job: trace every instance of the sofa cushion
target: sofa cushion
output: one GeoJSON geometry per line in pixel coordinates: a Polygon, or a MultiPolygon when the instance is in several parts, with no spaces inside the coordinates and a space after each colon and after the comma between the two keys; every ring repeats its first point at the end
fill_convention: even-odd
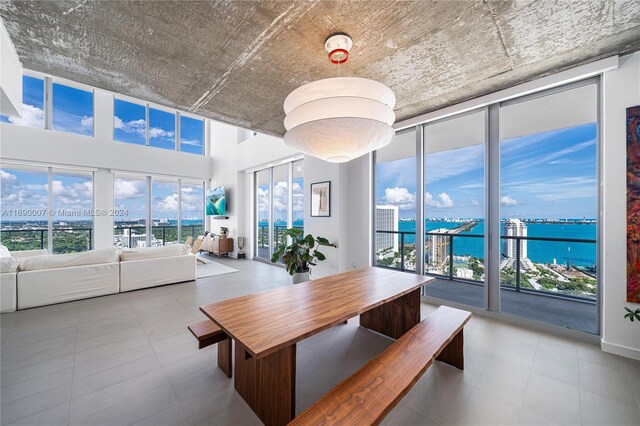
{"type": "Polygon", "coordinates": [[[6,257],[2,256],[4,257],[0,257],[0,273],[8,273],[17,272],[20,261],[20,259],[15,257],[6,257]]]}
{"type": "Polygon", "coordinates": [[[49,253],[48,252],[47,249],[36,249],[32,250],[23,250],[10,252],[12,257],[23,258],[41,255],[45,255],[49,253]]]}
{"type": "Polygon", "coordinates": [[[24,258],[20,260],[19,271],[26,271],[61,268],[75,266],[79,266],[110,263],[118,262],[118,252],[116,248],[103,248],[85,252],[57,255],[42,255],[24,258]]]}
{"type": "Polygon", "coordinates": [[[160,247],[154,247],[130,249],[126,249],[120,252],[120,261],[127,261],[148,259],[177,256],[189,254],[191,252],[191,248],[185,244],[174,244],[160,247]]]}

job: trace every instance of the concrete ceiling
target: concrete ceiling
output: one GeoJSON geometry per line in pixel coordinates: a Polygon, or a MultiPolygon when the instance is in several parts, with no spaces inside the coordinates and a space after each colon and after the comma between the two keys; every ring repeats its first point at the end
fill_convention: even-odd
{"type": "Polygon", "coordinates": [[[308,82],[338,75],[337,66],[329,64],[323,45],[326,36],[335,31],[346,31],[355,39],[349,62],[340,67],[340,74],[370,78],[387,84],[397,95],[396,115],[398,121],[476,97],[567,68],[615,54],[623,54],[640,50],[640,0],[534,1],[278,1],[274,0],[252,1],[35,1],[1,0],[0,11],[25,68],[35,70],[209,117],[269,134],[284,134],[282,102],[293,89],[308,82]]]}

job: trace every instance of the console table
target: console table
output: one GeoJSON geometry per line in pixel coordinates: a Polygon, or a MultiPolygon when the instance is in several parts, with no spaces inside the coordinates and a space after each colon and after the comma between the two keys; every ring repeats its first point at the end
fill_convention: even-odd
{"type": "Polygon", "coordinates": [[[217,238],[212,241],[211,248],[210,252],[216,255],[220,258],[222,255],[226,255],[228,257],[229,253],[233,251],[233,238],[226,237],[228,238],[217,238]]]}

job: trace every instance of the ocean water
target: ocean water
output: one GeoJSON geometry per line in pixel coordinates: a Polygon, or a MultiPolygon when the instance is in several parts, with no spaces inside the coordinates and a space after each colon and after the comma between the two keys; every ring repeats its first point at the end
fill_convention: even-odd
{"type": "MultiPolygon", "coordinates": [[[[527,241],[527,257],[536,263],[553,263],[566,264],[568,260],[572,264],[579,266],[596,266],[596,243],[527,241]]],[[[532,223],[527,225],[528,237],[541,237],[575,239],[596,239],[597,232],[596,223],[583,224],[577,223],[532,223]]],[[[469,255],[480,258],[484,258],[484,238],[474,238],[464,237],[464,235],[484,235],[484,222],[480,221],[475,227],[465,233],[457,234],[454,238],[454,254],[458,256],[469,255]]],[[[443,228],[450,229],[458,227],[460,223],[451,222],[427,221],[425,228],[427,232],[443,228]]],[[[399,225],[399,231],[415,232],[415,222],[401,221],[399,225]]],[[[415,244],[415,235],[405,235],[405,243],[415,244]]]]}
{"type": "MultiPolygon", "coordinates": [[[[568,262],[577,266],[596,266],[596,243],[527,241],[527,257],[536,263],[553,263],[564,264],[568,262]]],[[[532,223],[527,225],[528,237],[542,237],[576,239],[596,239],[597,232],[596,223],[583,224],[577,223],[532,223]]],[[[453,238],[454,254],[458,256],[468,255],[479,258],[484,258],[484,238],[465,237],[464,235],[484,235],[484,222],[480,220],[477,225],[469,231],[457,235],[453,238]]],[[[438,221],[426,221],[426,228],[427,232],[443,228],[450,229],[458,227],[461,223],[438,221]]],[[[415,221],[400,221],[398,231],[415,232],[415,221]]],[[[405,238],[405,244],[415,244],[415,235],[407,234],[405,238]]],[[[276,221],[273,225],[286,227],[286,221],[276,221]]],[[[303,219],[293,221],[294,226],[303,226],[303,219]]],[[[268,222],[260,222],[258,227],[263,228],[268,226],[268,222]]]]}

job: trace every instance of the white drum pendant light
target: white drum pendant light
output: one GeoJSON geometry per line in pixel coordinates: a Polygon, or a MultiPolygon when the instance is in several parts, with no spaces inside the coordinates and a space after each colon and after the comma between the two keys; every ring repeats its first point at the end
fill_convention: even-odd
{"type": "MultiPolygon", "coordinates": [[[[369,79],[354,77],[337,77],[316,81],[300,87],[289,94],[284,103],[285,116],[284,125],[287,131],[284,138],[286,144],[304,153],[330,162],[339,163],[346,162],[387,145],[395,134],[391,126],[395,120],[393,109],[395,105],[395,94],[384,84],[369,79]]],[[[347,61],[352,44],[351,38],[344,34],[336,34],[326,40],[325,47],[329,54],[329,60],[336,65],[347,61]]]]}

